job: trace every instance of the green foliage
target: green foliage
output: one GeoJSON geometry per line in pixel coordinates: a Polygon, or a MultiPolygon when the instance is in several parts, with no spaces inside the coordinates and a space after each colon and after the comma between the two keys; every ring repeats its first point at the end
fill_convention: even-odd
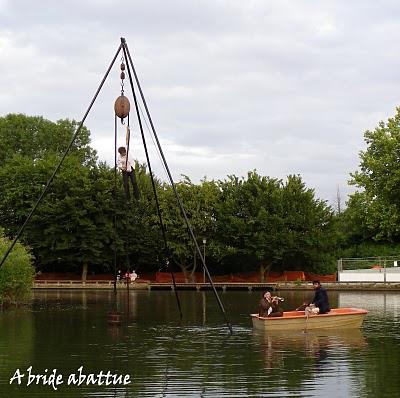
{"type": "MultiPolygon", "coordinates": [[[[114,251],[116,247],[118,268],[140,268],[140,272],[153,271],[163,267],[166,256],[170,254],[185,274],[198,270],[198,254],[192,242],[172,188],[155,179],[155,184],[166,234],[169,254],[165,250],[150,177],[144,165],[135,165],[141,197],[139,201],[132,199],[128,204],[124,197],[121,174],[114,182],[114,169],[102,163],[97,165],[95,151],[90,148],[90,132],[83,128],[37,210],[27,226],[21,239],[32,248],[38,269],[45,271],[79,271],[86,264],[90,271],[113,271],[114,251]]],[[[314,191],[306,187],[300,176],[289,176],[285,182],[259,175],[254,170],[244,178],[230,176],[224,181],[203,181],[194,185],[187,176],[175,185],[199,246],[205,238],[207,263],[216,272],[287,270],[301,270],[317,272],[332,272],[335,264],[333,257],[337,242],[342,242],[346,237],[337,230],[345,218],[335,218],[329,206],[324,202],[315,198],[314,191]]],[[[61,120],[54,123],[39,117],[20,115],[8,115],[0,119],[0,184],[2,191],[0,198],[0,225],[4,225],[9,236],[15,235],[32,208],[74,134],[77,125],[75,121],[61,120]]]]}
{"type": "Polygon", "coordinates": [[[255,171],[248,173],[247,180],[230,175],[227,180],[218,182],[221,192],[221,199],[218,204],[216,210],[218,243],[219,254],[223,262],[230,262],[233,256],[238,256],[247,259],[246,263],[251,267],[247,270],[253,270],[252,264],[266,263],[270,265],[274,264],[279,254],[279,240],[278,231],[282,224],[279,214],[280,203],[278,199],[279,193],[280,181],[260,176],[255,171]]]}
{"type": "MultiPolygon", "coordinates": [[[[184,176],[183,180],[176,184],[176,189],[186,214],[199,245],[205,238],[207,242],[207,252],[210,260],[215,256],[215,206],[219,199],[219,190],[217,184],[213,181],[202,180],[198,185],[192,183],[188,177],[184,176]]],[[[162,214],[167,236],[168,246],[181,270],[185,273],[192,272],[196,270],[198,255],[197,251],[190,237],[190,234],[182,216],[175,194],[172,188],[168,186],[164,186],[160,193],[160,202],[162,214]]]]}
{"type": "MultiPolygon", "coordinates": [[[[115,210],[113,202],[109,208],[113,215],[115,211],[117,222],[117,240],[118,264],[124,268],[128,267],[127,261],[130,260],[130,268],[136,269],[140,268],[140,272],[147,272],[156,271],[164,265],[166,256],[161,231],[161,229],[151,182],[151,178],[144,165],[135,164],[136,174],[141,197],[139,201],[133,199],[129,202],[126,201],[123,194],[122,177],[118,174],[117,187],[118,196],[115,210]]],[[[159,181],[155,177],[154,181],[158,198],[162,195],[163,189],[159,181]]],[[[114,180],[110,180],[108,184],[113,184],[114,180]]],[[[110,254],[113,254],[113,250],[110,246],[110,254]]]]}
{"type": "Polygon", "coordinates": [[[332,223],[333,211],[324,201],[315,198],[314,190],[306,188],[306,187],[300,176],[290,175],[282,191],[282,202],[283,212],[282,216],[284,228],[282,232],[282,242],[283,246],[282,259],[283,269],[306,270],[317,273],[331,273],[335,268],[335,259],[333,255],[337,242],[337,237],[332,223]]]}
{"type": "MultiPolygon", "coordinates": [[[[28,116],[21,114],[10,114],[0,118],[0,166],[4,165],[10,159],[15,156],[21,155],[28,158],[33,161],[46,158],[50,152],[57,155],[63,154],[74,134],[79,122],[68,120],[60,120],[55,123],[38,116],[28,116]]],[[[94,163],[96,154],[94,150],[90,148],[90,133],[84,126],[74,141],[71,151],[77,155],[83,164],[94,163]]]]}
{"type": "MultiPolygon", "coordinates": [[[[0,269],[0,299],[1,303],[14,304],[20,303],[29,296],[32,286],[34,274],[34,269],[32,263],[32,257],[28,250],[21,244],[17,242],[13,249],[0,269]]],[[[2,230],[0,230],[0,258],[2,259],[12,242],[4,236],[2,230]]]]}
{"type": "Polygon", "coordinates": [[[381,257],[398,256],[400,252],[400,243],[386,243],[370,241],[366,241],[359,244],[350,246],[342,249],[338,253],[338,258],[356,258],[377,257],[381,257]]]}
{"type": "Polygon", "coordinates": [[[299,176],[289,176],[285,184],[280,180],[260,176],[254,171],[249,173],[247,179],[242,179],[232,176],[226,181],[220,182],[220,186],[222,198],[217,207],[217,231],[222,261],[231,261],[232,257],[241,257],[246,258],[247,270],[255,270],[254,264],[264,270],[272,269],[279,270],[310,270],[316,272],[330,272],[335,263],[331,253],[335,243],[335,235],[330,226],[332,211],[325,202],[315,199],[313,190],[307,189],[299,176]]]}
{"type": "Polygon", "coordinates": [[[380,122],[374,131],[366,131],[364,135],[368,148],[360,153],[360,169],[353,174],[351,183],[363,190],[351,196],[349,203],[349,208],[354,221],[358,220],[358,228],[366,231],[363,238],[371,238],[377,241],[387,241],[400,242],[400,107],[393,118],[389,118],[387,123],[380,122]]]}
{"type": "MultiPolygon", "coordinates": [[[[101,257],[105,239],[99,239],[101,235],[110,236],[112,231],[110,224],[104,216],[104,209],[102,205],[107,199],[109,184],[105,185],[104,178],[107,182],[107,174],[102,176],[102,171],[96,167],[92,169],[81,164],[80,160],[73,154],[65,159],[64,163],[43,200],[25,230],[23,239],[33,247],[38,265],[44,269],[50,264],[59,264],[59,258],[70,270],[79,267],[85,261],[98,261],[101,257]],[[100,195],[102,200],[98,201],[100,195]]],[[[14,235],[26,218],[41,192],[44,185],[58,162],[58,158],[54,154],[50,154],[44,158],[32,163],[27,157],[15,156],[0,169],[0,182],[5,192],[0,201],[0,221],[3,225],[7,225],[7,234],[14,235]]]]}

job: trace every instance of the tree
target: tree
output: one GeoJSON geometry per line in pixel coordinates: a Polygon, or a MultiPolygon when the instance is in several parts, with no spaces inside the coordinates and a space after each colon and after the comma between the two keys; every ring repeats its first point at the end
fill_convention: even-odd
{"type": "MultiPolygon", "coordinates": [[[[37,265],[40,269],[47,270],[60,263],[71,271],[79,269],[88,262],[98,264],[106,258],[103,251],[106,236],[112,236],[112,217],[109,213],[108,206],[111,201],[111,188],[107,180],[98,168],[91,169],[81,164],[77,158],[72,155],[66,158],[63,165],[36,211],[24,231],[23,238],[34,250],[37,265]]],[[[44,159],[33,162],[25,157],[15,157],[0,169],[0,182],[4,188],[4,194],[0,201],[0,222],[7,226],[7,232],[11,235],[15,235],[31,210],[44,185],[58,160],[54,155],[49,155],[44,159]]]]}
{"type": "MultiPolygon", "coordinates": [[[[215,207],[219,197],[219,190],[215,182],[204,179],[197,185],[192,183],[188,176],[183,176],[183,180],[176,184],[176,188],[183,205],[194,234],[198,242],[205,238],[209,241],[209,251],[212,255],[213,245],[213,237],[215,229],[215,207]]],[[[160,200],[169,248],[173,254],[176,262],[187,279],[194,273],[197,267],[197,251],[193,243],[184,219],[182,215],[174,193],[171,187],[165,185],[160,200]]]]}
{"type": "MultiPolygon", "coordinates": [[[[24,300],[29,296],[32,286],[34,274],[34,269],[32,265],[32,257],[27,248],[22,245],[21,243],[17,242],[13,249],[9,254],[6,260],[0,269],[0,301],[2,305],[5,303],[17,304],[24,300]]],[[[0,229],[0,258],[2,258],[10,246],[11,245],[11,241],[5,237],[2,229],[0,229]]]]}
{"type": "Polygon", "coordinates": [[[315,198],[313,189],[307,189],[300,176],[289,176],[286,183],[276,179],[260,176],[254,171],[248,173],[247,179],[242,179],[232,176],[220,184],[222,192],[220,201],[217,208],[217,234],[220,246],[221,261],[232,263],[240,261],[239,267],[243,270],[253,270],[259,268],[262,280],[270,270],[290,270],[297,269],[330,272],[334,263],[332,256],[335,241],[331,225],[332,212],[325,202],[315,198]]]}
{"type": "Polygon", "coordinates": [[[400,238],[400,108],[397,109],[396,115],[385,123],[381,121],[374,131],[367,130],[364,135],[367,149],[360,152],[360,169],[351,175],[353,179],[349,182],[362,190],[350,196],[348,205],[353,216],[359,223],[359,227],[367,231],[365,238],[371,238],[377,241],[399,242],[400,238]]]}
{"type": "MultiPolygon", "coordinates": [[[[38,208],[25,229],[22,239],[32,247],[36,258],[36,265],[47,270],[55,266],[70,270],[74,270],[87,267],[88,262],[98,265],[107,264],[112,255],[107,255],[112,234],[112,216],[110,212],[112,186],[110,182],[112,177],[110,169],[105,166],[97,166],[95,152],[90,147],[90,133],[86,128],[82,128],[69,153],[38,208]]],[[[77,123],[73,121],[63,120],[54,123],[39,117],[31,117],[23,115],[8,115],[0,120],[0,130],[2,153],[0,160],[0,183],[3,188],[3,194],[0,198],[0,222],[7,227],[7,233],[11,236],[15,235],[34,205],[74,134],[77,123]]]]}
{"type": "MultiPolygon", "coordinates": [[[[125,268],[145,270],[148,272],[160,269],[165,263],[166,255],[156,206],[150,174],[148,173],[145,165],[136,163],[135,166],[135,172],[137,177],[140,194],[140,199],[127,202],[123,194],[120,175],[118,175],[116,219],[117,219],[117,240],[118,244],[117,249],[119,256],[118,262],[125,268]]],[[[164,187],[157,178],[153,177],[159,201],[162,201],[164,187]]],[[[112,211],[114,213],[114,204],[111,205],[112,211]]]]}
{"type": "MultiPolygon", "coordinates": [[[[15,156],[22,155],[34,161],[46,158],[51,153],[58,155],[63,154],[71,140],[79,123],[73,120],[60,120],[54,123],[39,116],[28,116],[21,114],[9,114],[4,117],[0,117],[0,167],[15,156]]],[[[71,152],[76,154],[80,159],[82,164],[94,164],[96,159],[96,153],[90,146],[90,131],[85,127],[83,127],[74,142],[71,148],[71,152]]]]}
{"type": "Polygon", "coordinates": [[[337,237],[333,222],[333,210],[327,205],[325,201],[315,198],[314,190],[307,188],[299,175],[289,175],[285,184],[282,189],[282,215],[283,225],[281,247],[281,263],[284,269],[289,270],[307,270],[319,273],[331,273],[336,268],[334,253],[337,242],[337,237]]]}
{"type": "Polygon", "coordinates": [[[247,179],[230,176],[224,181],[220,181],[221,197],[217,209],[217,239],[219,243],[219,252],[221,260],[224,264],[239,262],[238,266],[243,270],[253,270],[259,267],[262,279],[266,271],[276,264],[277,254],[279,250],[278,239],[278,230],[282,223],[278,209],[280,205],[278,198],[281,182],[275,179],[258,175],[256,171],[248,173],[247,179]]]}
{"type": "MultiPolygon", "coordinates": [[[[158,264],[160,248],[160,229],[156,212],[150,178],[143,165],[136,164],[136,170],[142,195],[140,201],[127,204],[123,195],[122,181],[118,172],[116,184],[118,190],[114,198],[114,169],[103,163],[97,164],[95,151],[90,147],[90,132],[83,127],[40,204],[25,229],[21,239],[32,247],[37,268],[44,271],[82,271],[83,279],[89,269],[99,271],[111,270],[114,259],[114,247],[116,247],[118,267],[128,268],[140,266],[146,264],[158,264]],[[116,220],[116,234],[114,230],[114,216],[116,220]]],[[[0,198],[0,224],[6,226],[8,236],[15,236],[39,197],[75,132],[77,125],[75,121],[61,120],[54,123],[43,118],[20,115],[8,115],[0,119],[0,184],[2,191],[0,198]]],[[[156,186],[161,184],[156,180],[156,186]]]]}
{"type": "MultiPolygon", "coordinates": [[[[150,177],[144,165],[135,164],[141,196],[140,200],[126,202],[119,173],[114,193],[114,170],[105,164],[96,164],[96,153],[90,146],[90,132],[84,127],[27,227],[21,239],[32,247],[37,266],[42,270],[75,271],[83,269],[83,277],[89,269],[110,270],[117,250],[117,267],[156,269],[165,264],[165,251],[150,177]]],[[[314,198],[314,190],[307,189],[299,176],[289,176],[287,182],[259,175],[254,170],[244,178],[230,176],[224,181],[203,181],[194,185],[186,175],[176,186],[198,242],[207,239],[207,262],[222,272],[244,271],[260,269],[262,276],[270,269],[328,269],[329,255],[337,238],[333,232],[332,211],[324,202],[314,198]]],[[[4,225],[9,236],[15,235],[29,213],[69,143],[77,126],[75,121],[62,120],[54,123],[39,117],[30,117],[23,115],[8,115],[0,120],[0,184],[2,191],[0,198],[0,224],[4,225]]],[[[198,256],[186,226],[172,188],[155,180],[169,250],[187,278],[196,270],[198,256]]]]}

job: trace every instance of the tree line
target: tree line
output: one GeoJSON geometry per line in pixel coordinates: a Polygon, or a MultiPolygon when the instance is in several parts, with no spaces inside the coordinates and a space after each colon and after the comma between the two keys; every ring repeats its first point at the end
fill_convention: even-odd
{"type": "MultiPolygon", "coordinates": [[[[284,180],[260,175],[255,169],[243,177],[229,175],[223,180],[202,180],[196,185],[186,175],[175,184],[199,244],[206,240],[207,263],[214,274],[259,271],[264,275],[271,271],[298,270],[322,274],[335,272],[337,257],[394,254],[400,253],[400,117],[398,109],[396,115],[386,123],[381,122],[376,129],[365,133],[367,149],[360,154],[360,169],[351,175],[351,180],[360,190],[349,197],[345,211],[335,211],[326,201],[316,198],[314,190],[306,186],[300,175],[290,175],[284,180]]],[[[196,251],[180,212],[174,193],[170,186],[155,176],[155,184],[167,240],[168,251],[165,250],[149,173],[145,165],[136,162],[135,167],[141,194],[140,200],[125,201],[120,174],[114,182],[114,168],[97,159],[96,151],[90,146],[90,130],[83,128],[39,207],[25,229],[21,240],[32,249],[37,271],[78,272],[112,272],[115,251],[119,268],[127,267],[127,261],[142,273],[165,269],[167,257],[175,271],[183,271],[188,277],[195,271],[201,271],[196,251]]],[[[42,117],[10,114],[0,118],[0,224],[7,236],[13,237],[23,223],[43,189],[74,133],[78,123],[68,119],[52,122],[42,117]]]]}

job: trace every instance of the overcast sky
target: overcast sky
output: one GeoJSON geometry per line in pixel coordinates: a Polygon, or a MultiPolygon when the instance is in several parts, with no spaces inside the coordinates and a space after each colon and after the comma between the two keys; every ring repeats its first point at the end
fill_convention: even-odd
{"type": "MultiPolygon", "coordinates": [[[[243,176],[255,168],[260,174],[284,179],[289,174],[301,174],[308,187],[315,189],[317,196],[334,203],[338,186],[343,200],[354,189],[348,186],[349,174],[359,167],[359,150],[365,149],[363,134],[366,129],[374,129],[378,122],[394,115],[396,106],[400,105],[400,3],[396,1],[304,1],[300,0],[180,1],[122,0],[38,1],[0,0],[0,116],[16,112],[43,116],[53,121],[63,118],[81,119],[119,45],[121,35],[126,39],[171,172],[177,181],[183,173],[197,183],[204,175],[209,179],[222,179],[231,174],[243,176]]],[[[114,102],[120,92],[118,60],[86,123],[92,134],[92,143],[100,159],[114,163],[114,102]]],[[[143,150],[139,144],[137,127],[133,126],[134,155],[140,160],[144,159],[143,150]]],[[[152,155],[152,168],[160,178],[166,179],[159,158],[152,155]]],[[[119,142],[123,143],[124,129],[119,126],[119,142]]]]}

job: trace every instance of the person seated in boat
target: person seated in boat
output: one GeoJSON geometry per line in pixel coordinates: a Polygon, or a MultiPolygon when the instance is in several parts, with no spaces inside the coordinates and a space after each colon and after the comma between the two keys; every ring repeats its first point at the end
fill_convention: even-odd
{"type": "Polygon", "coordinates": [[[262,317],[279,317],[283,316],[283,312],[281,308],[279,306],[279,301],[283,300],[276,296],[274,297],[272,296],[270,291],[266,291],[268,292],[263,293],[262,298],[259,304],[259,316],[262,317]]]}
{"type": "Polygon", "coordinates": [[[306,313],[308,311],[309,314],[324,314],[330,312],[330,308],[328,296],[326,289],[322,287],[320,281],[316,280],[313,283],[313,287],[315,291],[314,297],[312,301],[309,306],[305,309],[306,313]]]}

